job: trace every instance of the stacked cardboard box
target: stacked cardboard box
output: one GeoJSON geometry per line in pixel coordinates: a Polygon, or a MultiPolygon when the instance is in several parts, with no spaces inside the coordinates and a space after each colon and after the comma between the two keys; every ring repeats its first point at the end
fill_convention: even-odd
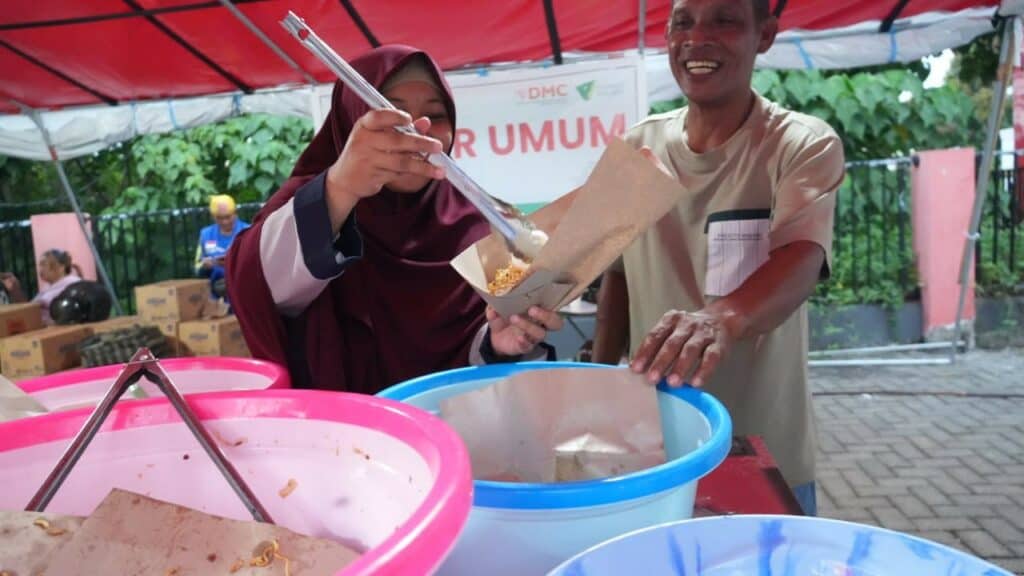
{"type": "Polygon", "coordinates": [[[146,321],[140,316],[121,316],[98,322],[85,324],[92,329],[94,335],[104,334],[137,326],[153,325],[146,321]]]}
{"type": "Polygon", "coordinates": [[[178,330],[179,339],[189,355],[200,356],[218,356],[249,357],[250,354],[242,334],[238,320],[234,315],[225,317],[199,320],[180,323],[178,330]]]}
{"type": "Polygon", "coordinates": [[[21,333],[43,328],[41,307],[36,303],[23,303],[21,304],[12,304],[0,305],[0,339],[21,333]]]}
{"type": "MultiPolygon", "coordinates": [[[[2,350],[2,339],[18,334],[43,328],[41,307],[34,303],[23,303],[21,304],[14,304],[0,305],[0,350],[2,350]]],[[[4,373],[2,355],[0,353],[0,373],[4,373]]]]}
{"type": "Polygon", "coordinates": [[[171,355],[176,356],[187,355],[187,351],[182,345],[178,332],[178,324],[201,318],[204,309],[209,301],[209,281],[202,279],[183,279],[166,281],[135,287],[137,314],[148,324],[156,325],[167,338],[171,355]]]}
{"type": "Polygon", "coordinates": [[[83,325],[51,327],[11,336],[0,341],[0,364],[3,368],[3,374],[12,380],[19,380],[41,376],[63,370],[75,368],[80,365],[81,359],[78,347],[80,343],[91,335],[91,329],[83,325]]]}

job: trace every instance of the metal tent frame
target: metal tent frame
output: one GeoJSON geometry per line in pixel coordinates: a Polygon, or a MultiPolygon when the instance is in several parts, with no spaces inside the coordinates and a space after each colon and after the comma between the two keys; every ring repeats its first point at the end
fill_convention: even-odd
{"type": "MultiPolygon", "coordinates": [[[[995,83],[992,108],[990,112],[982,161],[978,171],[971,223],[965,240],[960,273],[960,290],[954,334],[948,344],[930,343],[815,352],[812,365],[870,365],[903,363],[920,364],[927,360],[931,363],[953,363],[961,346],[962,325],[974,248],[977,242],[981,216],[985,201],[1006,91],[1010,81],[1012,65],[1017,48],[1014,22],[1016,15],[1000,15],[997,8],[998,25],[1000,32],[1000,57],[999,74],[995,83]],[[902,359],[854,358],[828,361],[827,357],[938,349],[948,345],[950,353],[946,359],[902,359]]],[[[91,236],[75,192],[63,168],[62,161],[40,116],[39,111],[12,100],[39,128],[65,193],[75,213],[96,263],[99,275],[113,297],[115,312],[120,316],[123,312],[106,268],[91,236]]],[[[313,87],[317,86],[315,79],[250,20],[231,0],[217,0],[246,29],[313,87]]],[[[198,57],[246,93],[252,92],[251,88],[218,66],[155,18],[155,12],[143,10],[134,2],[126,0],[134,11],[156,25],[162,32],[198,57]]],[[[543,0],[545,19],[551,46],[551,58],[555,65],[564,62],[557,21],[552,0],[543,0]]],[[[371,45],[379,45],[378,40],[350,1],[341,0],[342,6],[371,45]]],[[[648,6],[646,0],[638,0],[637,51],[644,57],[648,6]]],[[[893,26],[908,3],[904,0],[896,3],[879,28],[879,32],[893,34],[893,26]]],[[[48,67],[43,62],[35,63],[100,97],[104,96],[48,67]]],[[[780,17],[786,8],[787,0],[780,0],[775,5],[774,15],[780,17]]],[[[1024,8],[1016,3],[1003,1],[1014,14],[1024,8]]],[[[102,97],[107,103],[116,104],[111,98],[102,97]]]]}

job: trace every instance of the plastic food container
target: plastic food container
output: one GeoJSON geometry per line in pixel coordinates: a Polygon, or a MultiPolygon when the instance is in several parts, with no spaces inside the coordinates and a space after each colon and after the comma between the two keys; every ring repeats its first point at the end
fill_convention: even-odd
{"type": "MultiPolygon", "coordinates": [[[[183,395],[206,392],[223,391],[260,390],[290,387],[291,383],[287,370],[276,364],[260,360],[226,357],[204,357],[200,358],[181,358],[161,360],[160,365],[183,395]]],[[[103,398],[122,370],[124,364],[113,365],[67,371],[18,382],[19,387],[38,401],[50,411],[57,411],[86,406],[95,406],[103,398]]],[[[148,381],[142,380],[139,385],[151,397],[161,396],[159,390],[148,381]]],[[[131,399],[131,395],[125,394],[124,399],[131,399]]]]}
{"type": "Polygon", "coordinates": [[[678,522],[645,529],[621,536],[587,550],[550,572],[548,576],[605,576],[642,573],[646,576],[676,576],[682,574],[699,574],[703,576],[730,576],[738,574],[754,574],[761,576],[817,575],[884,576],[955,574],[959,576],[1010,576],[1009,572],[960,551],[910,535],[870,526],[834,520],[796,516],[720,516],[678,522]]]}
{"type": "MultiPolygon", "coordinates": [[[[451,428],[431,415],[409,406],[371,396],[303,390],[271,390],[255,392],[221,392],[191,396],[187,401],[276,523],[300,533],[342,541],[364,551],[364,555],[339,575],[402,575],[431,573],[452,548],[467,519],[472,497],[471,468],[466,448],[451,428]],[[294,490],[285,498],[278,493],[294,479],[294,490]]],[[[114,486],[220,516],[251,521],[245,508],[166,399],[147,399],[118,404],[46,511],[87,516],[114,486]]],[[[0,509],[23,510],[91,412],[83,409],[0,423],[0,509]]]]}
{"type": "MultiPolygon", "coordinates": [[[[697,481],[720,464],[726,457],[731,445],[731,420],[724,406],[709,394],[693,388],[671,389],[661,387],[658,392],[666,455],[670,461],[653,468],[613,478],[554,484],[536,484],[475,481],[475,495],[467,529],[438,574],[449,575],[486,574],[490,576],[543,574],[575,554],[627,531],[692,517],[697,481]]],[[[426,376],[389,388],[378,395],[437,412],[442,399],[489,385],[519,371],[574,367],[584,370],[608,369],[598,365],[565,363],[525,363],[468,368],[426,376]]]]}

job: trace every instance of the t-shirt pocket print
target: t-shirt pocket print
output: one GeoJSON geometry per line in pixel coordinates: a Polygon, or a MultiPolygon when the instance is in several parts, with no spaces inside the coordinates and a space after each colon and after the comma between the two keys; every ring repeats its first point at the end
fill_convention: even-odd
{"type": "Polygon", "coordinates": [[[708,217],[705,229],[708,249],[707,270],[705,278],[705,296],[725,296],[737,289],[752,274],[769,259],[770,245],[769,235],[770,225],[770,209],[753,209],[751,210],[732,210],[713,213],[708,217]]]}

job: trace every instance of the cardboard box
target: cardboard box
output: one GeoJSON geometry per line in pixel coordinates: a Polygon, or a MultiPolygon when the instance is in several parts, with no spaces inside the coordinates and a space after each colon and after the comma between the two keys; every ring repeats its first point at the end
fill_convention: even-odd
{"type": "Polygon", "coordinates": [[[187,353],[196,356],[224,356],[249,357],[250,354],[241,331],[239,323],[235,315],[222,318],[184,322],[178,325],[178,336],[187,353]]]}
{"type": "Polygon", "coordinates": [[[155,322],[146,321],[140,316],[124,316],[112,318],[99,322],[84,324],[91,329],[94,335],[102,334],[139,326],[155,325],[155,322]]]}
{"type": "Polygon", "coordinates": [[[42,310],[38,303],[27,303],[0,305],[0,339],[10,336],[43,328],[42,315],[42,310]]]}
{"type": "Polygon", "coordinates": [[[81,358],[77,346],[92,334],[91,329],[83,325],[67,326],[51,327],[10,337],[4,339],[1,347],[3,374],[13,380],[36,377],[80,366],[81,358]]]}
{"type": "Polygon", "coordinates": [[[164,322],[168,321],[181,322],[200,318],[207,301],[210,297],[209,281],[202,279],[188,279],[184,280],[172,280],[135,287],[136,305],[139,316],[146,320],[156,322],[164,322]]]}
{"type": "Polygon", "coordinates": [[[155,324],[165,336],[167,339],[169,354],[172,357],[180,357],[188,355],[178,335],[178,331],[179,323],[171,321],[169,322],[156,322],[155,324]]]}

